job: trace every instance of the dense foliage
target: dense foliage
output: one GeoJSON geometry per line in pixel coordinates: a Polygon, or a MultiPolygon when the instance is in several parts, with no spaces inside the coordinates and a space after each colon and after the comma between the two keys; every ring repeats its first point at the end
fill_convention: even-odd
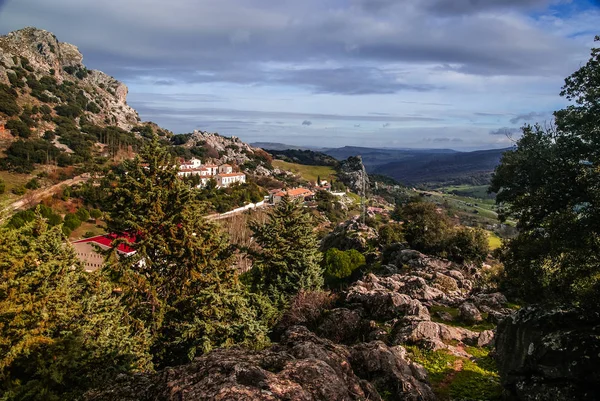
{"type": "Polygon", "coordinates": [[[252,272],[253,286],[256,291],[268,295],[274,303],[282,305],[300,290],[316,290],[321,288],[323,284],[323,272],[320,263],[322,258],[311,214],[299,203],[288,198],[284,197],[269,213],[268,221],[264,224],[253,223],[250,228],[254,231],[254,238],[260,249],[251,253],[255,263],[252,272]]]}
{"type": "Polygon", "coordinates": [[[441,256],[460,263],[465,261],[479,263],[485,260],[489,252],[489,246],[486,233],[478,228],[455,226],[442,210],[432,203],[426,202],[410,202],[402,207],[398,213],[404,222],[403,233],[406,240],[411,247],[425,253],[441,256]]]}
{"type": "Polygon", "coordinates": [[[125,302],[132,314],[152,334],[154,359],[159,366],[176,364],[188,361],[198,354],[216,347],[247,342],[256,346],[266,342],[266,329],[262,319],[268,318],[267,307],[258,297],[250,296],[240,283],[232,264],[232,251],[226,237],[217,226],[201,217],[206,207],[196,199],[192,189],[177,176],[178,168],[171,155],[158,142],[155,136],[138,157],[125,163],[122,169],[107,176],[104,185],[108,194],[108,212],[107,225],[110,232],[135,237],[135,243],[131,245],[137,252],[132,258],[112,258],[106,270],[123,289],[125,302]]]}
{"type": "Polygon", "coordinates": [[[506,270],[506,287],[528,301],[568,302],[595,306],[600,296],[600,154],[600,48],[593,48],[590,60],[566,80],[561,95],[575,103],[554,113],[556,127],[525,126],[515,150],[505,153],[495,173],[490,190],[497,193],[497,202],[505,208],[505,214],[517,219],[519,235],[509,243],[502,257],[506,270]]]}
{"type": "Polygon", "coordinates": [[[364,255],[354,249],[343,251],[336,248],[330,248],[324,253],[323,263],[325,274],[325,278],[329,286],[335,285],[336,284],[351,276],[353,272],[366,263],[364,255]]]}
{"type": "Polygon", "coordinates": [[[98,276],[84,273],[72,248],[63,244],[65,240],[58,226],[50,230],[40,218],[20,229],[2,229],[0,233],[0,392],[2,399],[55,400],[74,399],[90,387],[97,386],[119,373],[151,368],[147,352],[148,338],[133,327],[126,311],[120,303],[120,297],[115,295],[112,285],[98,276]]]}

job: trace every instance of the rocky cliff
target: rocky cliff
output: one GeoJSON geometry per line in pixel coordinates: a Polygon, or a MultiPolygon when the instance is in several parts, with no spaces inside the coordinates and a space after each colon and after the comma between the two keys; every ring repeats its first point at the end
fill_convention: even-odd
{"type": "Polygon", "coordinates": [[[99,126],[112,125],[128,130],[139,122],[139,117],[136,111],[127,105],[126,99],[128,90],[124,84],[100,71],[88,70],[83,63],[83,57],[76,46],[61,42],[50,32],[34,28],[25,28],[0,37],[0,82],[12,87],[18,92],[17,102],[20,106],[49,104],[51,108],[72,103],[70,97],[77,98],[83,107],[87,119],[99,126]]]}
{"type": "Polygon", "coordinates": [[[351,190],[360,195],[365,195],[368,193],[370,185],[369,178],[364,165],[363,165],[361,156],[354,157],[350,157],[346,160],[340,162],[338,173],[338,179],[351,189],[351,190]]]}
{"type": "Polygon", "coordinates": [[[598,400],[600,393],[600,325],[600,314],[596,311],[591,312],[572,309],[561,309],[545,310],[541,308],[530,307],[505,320],[499,325],[496,343],[498,358],[498,365],[507,399],[529,401],[542,400],[568,401],[566,400],[598,400]]]}

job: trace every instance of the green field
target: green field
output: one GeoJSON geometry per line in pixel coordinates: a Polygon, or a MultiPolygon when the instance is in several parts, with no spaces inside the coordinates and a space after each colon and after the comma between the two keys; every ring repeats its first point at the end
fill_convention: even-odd
{"type": "Polygon", "coordinates": [[[331,176],[334,176],[336,173],[333,167],[329,166],[315,166],[303,165],[295,163],[291,163],[280,160],[274,160],[272,164],[274,167],[292,172],[298,175],[303,179],[307,181],[315,182],[319,176],[323,180],[327,180],[331,182],[331,176]]]}
{"type": "Polygon", "coordinates": [[[487,185],[476,186],[466,185],[457,185],[455,186],[447,186],[438,188],[438,190],[443,192],[465,197],[476,198],[486,200],[494,199],[494,195],[488,194],[487,191],[489,186],[487,185]]]}
{"type": "Polygon", "coordinates": [[[5,190],[4,194],[0,194],[0,209],[4,209],[6,207],[12,202],[16,200],[21,197],[11,193],[12,189],[16,187],[24,186],[33,176],[29,174],[19,174],[6,171],[0,171],[0,178],[5,184],[5,190]]]}

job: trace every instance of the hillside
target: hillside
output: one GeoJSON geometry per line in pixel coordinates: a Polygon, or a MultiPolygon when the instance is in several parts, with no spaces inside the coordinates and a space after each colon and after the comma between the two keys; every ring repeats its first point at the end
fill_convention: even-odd
{"type": "Polygon", "coordinates": [[[376,167],[389,163],[404,160],[411,160],[424,155],[441,154],[448,154],[457,153],[456,151],[448,149],[383,149],[362,147],[346,146],[345,147],[328,149],[321,151],[339,160],[343,160],[355,156],[361,156],[364,164],[369,172],[373,172],[376,167]]]}
{"type": "Polygon", "coordinates": [[[442,154],[419,154],[407,159],[385,164],[374,168],[375,173],[389,176],[407,185],[430,184],[451,184],[456,185],[460,184],[483,185],[488,183],[491,174],[499,163],[502,154],[509,149],[490,150],[442,154]]]}
{"type": "Polygon", "coordinates": [[[283,160],[292,163],[298,163],[306,165],[323,166],[330,166],[334,167],[339,164],[338,160],[326,154],[310,150],[293,149],[281,150],[267,148],[263,148],[275,158],[283,160]]]}

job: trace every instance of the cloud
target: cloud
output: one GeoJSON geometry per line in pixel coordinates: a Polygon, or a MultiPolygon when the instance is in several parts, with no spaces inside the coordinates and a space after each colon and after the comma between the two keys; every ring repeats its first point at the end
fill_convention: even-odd
{"type": "Polygon", "coordinates": [[[455,137],[436,137],[434,138],[425,138],[424,137],[423,142],[434,143],[460,143],[464,142],[463,139],[455,137]]]}
{"type": "Polygon", "coordinates": [[[309,120],[304,120],[302,123],[303,126],[311,126],[312,124],[313,123],[309,120]]]}
{"type": "Polygon", "coordinates": [[[521,130],[518,128],[514,128],[504,127],[498,129],[492,130],[488,133],[491,135],[498,136],[506,136],[511,137],[509,136],[514,136],[521,133],[521,130]]]}
{"type": "MultiPolygon", "coordinates": [[[[459,135],[467,143],[494,143],[502,138],[487,135],[490,126],[526,121],[528,110],[552,110],[563,105],[556,94],[564,78],[589,57],[590,40],[600,18],[600,11],[557,0],[286,0],[171,0],[105,0],[101,2],[78,2],[74,0],[20,0],[6,3],[0,13],[0,34],[29,25],[53,31],[61,41],[73,43],[84,53],[86,66],[111,74],[130,86],[129,102],[146,118],[163,121],[187,132],[204,123],[238,132],[267,129],[269,134],[290,132],[307,137],[322,127],[332,133],[360,124],[347,135],[366,136],[367,129],[389,136],[398,129],[435,129],[428,137],[459,135]],[[461,133],[452,135],[440,129],[445,125],[461,126],[461,133]],[[316,122],[310,130],[302,128],[298,121],[316,122]],[[285,121],[280,130],[265,121],[285,121]],[[477,134],[464,131],[467,126],[478,128],[477,134]]],[[[320,130],[313,140],[327,141],[320,130]]],[[[402,140],[413,141],[409,134],[402,140]]],[[[413,143],[422,144],[421,136],[413,143]]]]}
{"type": "Polygon", "coordinates": [[[542,119],[546,119],[550,117],[551,115],[550,113],[531,112],[524,114],[520,114],[509,120],[513,124],[517,124],[522,121],[522,122],[526,122],[535,121],[537,122],[542,119]]]}

